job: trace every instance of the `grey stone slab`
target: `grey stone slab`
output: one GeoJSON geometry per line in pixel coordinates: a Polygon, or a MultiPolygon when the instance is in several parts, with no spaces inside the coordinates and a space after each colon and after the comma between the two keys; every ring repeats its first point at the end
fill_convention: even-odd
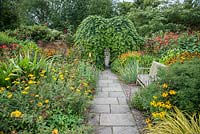
{"type": "Polygon", "coordinates": [[[101,114],[100,119],[100,125],[107,126],[131,126],[135,125],[135,122],[131,114],[101,114]]]}
{"type": "Polygon", "coordinates": [[[110,113],[110,106],[108,105],[92,105],[90,111],[90,112],[95,113],[110,113]]]}
{"type": "Polygon", "coordinates": [[[95,130],[95,134],[112,134],[112,128],[110,127],[97,127],[95,130]]]}
{"type": "Polygon", "coordinates": [[[114,87],[106,87],[102,88],[102,91],[121,91],[122,92],[123,91],[121,87],[116,86],[114,87]]]}
{"type": "Polygon", "coordinates": [[[136,126],[134,127],[113,127],[113,134],[139,134],[139,132],[136,126]]]}
{"type": "Polygon", "coordinates": [[[126,97],[124,93],[125,92],[109,92],[109,97],[114,97],[125,98],[126,97]]]}
{"type": "Polygon", "coordinates": [[[120,105],[126,105],[127,103],[126,98],[117,98],[119,102],[120,105]]]}
{"type": "Polygon", "coordinates": [[[113,83],[113,80],[99,80],[99,84],[102,84],[113,83]]]}
{"type": "Polygon", "coordinates": [[[96,114],[90,113],[88,116],[88,124],[91,125],[99,125],[100,123],[100,114],[96,114]]]}
{"type": "Polygon", "coordinates": [[[110,93],[106,92],[97,92],[95,96],[97,98],[105,98],[109,97],[108,94],[110,93]]]}
{"type": "Polygon", "coordinates": [[[108,86],[111,87],[120,87],[121,89],[121,84],[117,83],[109,83],[108,86]]]}
{"type": "Polygon", "coordinates": [[[108,104],[118,104],[118,102],[117,98],[94,98],[93,103],[94,104],[98,104],[96,105],[101,104],[105,104],[103,105],[108,104]]]}
{"type": "Polygon", "coordinates": [[[114,114],[122,114],[131,113],[129,108],[128,105],[111,105],[111,113],[114,114]]]}

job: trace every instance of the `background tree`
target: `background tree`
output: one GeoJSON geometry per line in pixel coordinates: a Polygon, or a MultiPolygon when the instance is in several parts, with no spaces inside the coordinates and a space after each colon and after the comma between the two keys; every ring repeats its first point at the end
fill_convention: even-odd
{"type": "Polygon", "coordinates": [[[19,24],[18,6],[18,4],[16,4],[20,1],[18,0],[0,0],[0,30],[11,29],[12,29],[18,26],[19,24]]]}
{"type": "Polygon", "coordinates": [[[88,7],[89,11],[89,15],[99,15],[106,18],[111,17],[113,14],[113,1],[111,0],[89,0],[89,4],[88,7]]]}

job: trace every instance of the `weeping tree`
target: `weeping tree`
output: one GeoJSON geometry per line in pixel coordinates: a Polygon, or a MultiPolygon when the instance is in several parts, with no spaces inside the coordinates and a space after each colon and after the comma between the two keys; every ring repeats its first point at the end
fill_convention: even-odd
{"type": "Polygon", "coordinates": [[[87,59],[93,62],[101,69],[104,67],[104,49],[109,48],[111,53],[111,62],[120,54],[128,51],[137,50],[141,48],[142,40],[142,38],[138,35],[133,23],[128,19],[124,17],[115,17],[110,19],[106,19],[99,16],[90,16],[85,19],[79,26],[75,35],[75,44],[81,47],[82,49],[82,54],[83,58],[87,59]]]}

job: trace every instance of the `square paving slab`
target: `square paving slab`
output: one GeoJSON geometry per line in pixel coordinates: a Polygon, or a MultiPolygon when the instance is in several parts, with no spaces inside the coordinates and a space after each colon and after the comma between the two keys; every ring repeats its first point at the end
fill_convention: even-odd
{"type": "Polygon", "coordinates": [[[113,134],[139,134],[139,133],[137,129],[137,127],[113,127],[113,134]]]}
{"type": "Polygon", "coordinates": [[[131,114],[101,114],[100,117],[100,125],[107,126],[134,126],[135,124],[135,122],[131,114]]]}

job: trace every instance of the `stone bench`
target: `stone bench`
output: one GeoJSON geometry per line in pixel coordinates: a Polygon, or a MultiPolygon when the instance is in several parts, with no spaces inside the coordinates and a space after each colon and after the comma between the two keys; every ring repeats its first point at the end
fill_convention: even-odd
{"type": "Polygon", "coordinates": [[[136,83],[138,84],[138,83],[143,87],[147,86],[157,79],[157,73],[160,68],[166,68],[166,65],[163,64],[155,61],[153,61],[151,66],[150,68],[138,67],[137,68],[137,79],[136,83]],[[145,72],[149,72],[148,74],[145,72]]]}

